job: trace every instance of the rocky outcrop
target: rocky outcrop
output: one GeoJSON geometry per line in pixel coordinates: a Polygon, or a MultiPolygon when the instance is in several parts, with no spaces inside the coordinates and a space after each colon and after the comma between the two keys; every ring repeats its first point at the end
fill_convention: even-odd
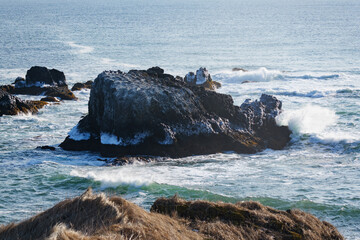
{"type": "Polygon", "coordinates": [[[152,69],[146,70],[133,70],[126,73],[119,71],[107,71],[100,74],[95,80],[90,94],[89,107],[89,113],[70,131],[68,136],[60,146],[66,150],[89,150],[101,152],[105,156],[145,155],[175,157],[231,151],[242,153],[254,153],[269,147],[275,149],[281,149],[288,143],[290,132],[288,128],[284,126],[280,127],[276,125],[275,118],[281,111],[281,102],[274,97],[263,94],[259,101],[247,101],[241,107],[233,105],[233,100],[231,96],[207,90],[203,87],[198,85],[190,85],[184,82],[176,80],[173,76],[163,73],[163,69],[152,69]]]}
{"type": "Polygon", "coordinates": [[[37,113],[40,108],[41,108],[48,103],[41,101],[31,101],[21,100],[21,99],[10,94],[0,89],[0,116],[5,115],[16,115],[20,113],[37,113]]]}
{"type": "Polygon", "coordinates": [[[27,72],[25,80],[25,84],[27,87],[36,86],[40,87],[44,85],[56,86],[60,87],[67,86],[66,81],[66,79],[64,73],[56,69],[50,69],[50,70],[45,67],[44,67],[35,66],[30,68],[27,72]]]}
{"type": "Polygon", "coordinates": [[[198,85],[202,86],[207,89],[214,90],[221,87],[221,84],[218,82],[212,80],[211,76],[206,68],[201,67],[201,68],[196,71],[196,74],[192,73],[194,72],[190,72],[185,76],[184,80],[187,84],[194,85],[198,85]]]}
{"type": "Polygon", "coordinates": [[[74,85],[71,89],[71,91],[78,91],[85,88],[86,89],[91,89],[92,87],[93,81],[90,80],[84,83],[78,83],[74,84],[74,85]]]}
{"type": "Polygon", "coordinates": [[[4,90],[11,94],[39,95],[45,95],[45,96],[61,98],[63,100],[72,100],[76,99],[75,95],[69,90],[66,83],[66,79],[64,73],[56,69],[50,69],[50,70],[45,67],[34,66],[27,70],[26,79],[19,77],[14,81],[15,86],[9,85],[1,86],[0,89],[4,90]]]}
{"type": "Polygon", "coordinates": [[[158,199],[154,204],[149,212],[132,203],[118,196],[107,197],[103,194],[96,195],[89,190],[80,196],[60,202],[53,207],[33,217],[18,223],[13,223],[6,226],[0,226],[0,239],[23,239],[82,240],[145,239],[156,240],[171,239],[178,240],[213,239],[266,240],[275,239],[340,240],[344,239],[334,226],[329,223],[321,221],[312,215],[296,210],[280,211],[267,207],[255,202],[245,202],[236,204],[214,203],[203,201],[186,201],[176,197],[169,199],[158,199]]]}

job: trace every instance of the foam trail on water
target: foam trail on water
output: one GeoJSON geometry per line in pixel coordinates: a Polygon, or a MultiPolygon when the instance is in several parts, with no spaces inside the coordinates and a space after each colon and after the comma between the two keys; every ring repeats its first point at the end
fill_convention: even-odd
{"type": "Polygon", "coordinates": [[[77,44],[73,42],[67,42],[68,45],[73,48],[76,49],[75,53],[82,54],[90,53],[94,51],[94,48],[90,46],[88,46],[77,44]]]}
{"type": "Polygon", "coordinates": [[[283,79],[283,76],[281,72],[277,70],[269,70],[264,67],[263,67],[253,71],[228,71],[217,73],[213,75],[214,79],[217,80],[228,83],[241,83],[245,81],[256,82],[268,82],[274,80],[278,80],[283,79]]]}
{"type": "Polygon", "coordinates": [[[285,111],[277,117],[277,124],[281,126],[287,125],[291,130],[295,134],[299,135],[300,134],[317,134],[321,133],[328,127],[335,124],[337,120],[337,117],[334,111],[330,109],[314,105],[306,105],[306,106],[296,110],[291,111],[285,111]]]}
{"type": "Polygon", "coordinates": [[[122,185],[128,185],[138,187],[149,185],[153,181],[147,177],[144,177],[140,174],[136,174],[136,169],[131,166],[124,166],[120,168],[116,168],[108,169],[110,168],[92,170],[88,171],[84,170],[72,170],[70,173],[71,176],[85,178],[101,182],[102,187],[106,188],[109,187],[116,187],[122,185]]]}
{"type": "Polygon", "coordinates": [[[139,68],[139,66],[138,65],[130,64],[119,62],[113,59],[107,58],[101,58],[101,63],[105,65],[111,66],[112,67],[116,67],[133,68],[139,68]]]}
{"type": "Polygon", "coordinates": [[[338,78],[340,77],[340,74],[335,74],[323,75],[317,76],[309,74],[304,74],[306,75],[297,76],[289,75],[285,75],[286,78],[304,79],[313,79],[324,80],[338,78]]]}

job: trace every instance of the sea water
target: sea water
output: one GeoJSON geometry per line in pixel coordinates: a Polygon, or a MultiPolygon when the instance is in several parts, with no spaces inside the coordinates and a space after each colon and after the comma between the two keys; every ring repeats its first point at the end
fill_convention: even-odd
{"type": "MultiPolygon", "coordinates": [[[[90,186],[96,191],[119,195],[147,209],[160,196],[168,197],[177,194],[186,199],[203,199],[228,202],[254,200],[279,209],[299,208],[335,225],[347,239],[360,239],[360,2],[356,0],[258,0],[252,1],[236,0],[223,1],[185,0],[125,1],[69,0],[0,0],[0,84],[9,84],[18,76],[24,77],[30,66],[39,65],[64,71],[69,85],[94,79],[104,70],[146,69],[153,66],[159,66],[169,73],[182,76],[201,67],[207,67],[213,79],[223,83],[218,92],[230,94],[238,105],[248,98],[257,99],[263,93],[274,95],[283,102],[283,113],[277,120],[279,125],[288,125],[293,132],[290,144],[282,151],[267,150],[253,155],[226,153],[191,157],[154,163],[114,167],[106,166],[98,154],[89,152],[47,151],[36,149],[37,145],[51,145],[57,147],[83,116],[87,114],[88,90],[76,92],[79,101],[67,101],[47,106],[34,115],[4,116],[0,118],[0,224],[20,221],[52,206],[59,201],[81,194],[90,186]],[[232,72],[233,67],[245,68],[247,72],[232,72]]],[[[38,99],[41,97],[19,96],[25,99],[38,99]]]]}

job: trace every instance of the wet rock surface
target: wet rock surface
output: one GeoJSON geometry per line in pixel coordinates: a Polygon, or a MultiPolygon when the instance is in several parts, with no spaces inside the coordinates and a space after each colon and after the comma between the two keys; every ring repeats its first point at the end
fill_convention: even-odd
{"type": "Polygon", "coordinates": [[[280,127],[276,125],[275,118],[281,111],[281,102],[274,97],[267,95],[262,95],[259,101],[247,101],[241,106],[234,106],[232,96],[208,90],[200,85],[194,85],[178,80],[173,76],[164,73],[161,68],[156,67],[146,70],[132,70],[127,73],[119,71],[106,71],[100,74],[95,80],[91,91],[89,103],[89,113],[71,131],[66,139],[60,146],[66,150],[89,150],[101,152],[105,156],[127,156],[144,155],[174,157],[180,157],[229,151],[234,151],[240,153],[255,153],[268,147],[278,149],[284,148],[290,139],[290,130],[285,126],[280,127]]]}
{"type": "Polygon", "coordinates": [[[74,85],[71,89],[71,91],[78,91],[85,88],[86,89],[91,89],[92,87],[93,81],[90,80],[84,83],[78,83],[74,84],[74,85]]]}
{"type": "Polygon", "coordinates": [[[202,86],[207,89],[212,90],[214,90],[221,87],[221,84],[218,82],[212,80],[211,76],[206,68],[200,67],[196,72],[196,74],[192,72],[190,72],[184,77],[184,81],[189,84],[192,85],[198,85],[202,86]]]}
{"type": "Polygon", "coordinates": [[[22,100],[19,98],[12,95],[7,92],[0,89],[0,116],[5,115],[16,115],[20,113],[37,113],[39,109],[46,105],[47,103],[43,101],[34,101],[22,100]]]}

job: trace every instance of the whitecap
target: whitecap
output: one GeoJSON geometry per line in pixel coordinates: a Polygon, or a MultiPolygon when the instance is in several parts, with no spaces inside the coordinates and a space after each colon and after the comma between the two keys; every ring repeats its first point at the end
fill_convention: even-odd
{"type": "Polygon", "coordinates": [[[217,73],[213,75],[214,80],[223,81],[221,82],[230,83],[241,83],[246,81],[253,82],[268,82],[274,80],[279,80],[283,79],[283,75],[281,71],[275,70],[269,70],[264,67],[263,67],[253,71],[228,71],[217,73]]]}
{"type": "Polygon", "coordinates": [[[139,66],[137,65],[125,63],[120,62],[113,59],[107,58],[101,58],[101,63],[104,65],[112,67],[116,67],[133,68],[139,68],[139,66]]]}
{"type": "Polygon", "coordinates": [[[149,185],[152,181],[147,176],[143,176],[143,178],[141,174],[134,174],[134,170],[133,166],[123,166],[119,168],[111,168],[92,170],[88,171],[84,170],[72,170],[70,173],[71,176],[85,178],[100,182],[101,182],[102,187],[106,188],[109,187],[116,187],[122,185],[128,185],[138,187],[149,185]]]}
{"type": "Polygon", "coordinates": [[[90,53],[94,51],[94,48],[90,46],[88,46],[77,44],[74,42],[67,42],[67,43],[70,47],[74,48],[74,52],[78,54],[83,54],[90,53]]]}

